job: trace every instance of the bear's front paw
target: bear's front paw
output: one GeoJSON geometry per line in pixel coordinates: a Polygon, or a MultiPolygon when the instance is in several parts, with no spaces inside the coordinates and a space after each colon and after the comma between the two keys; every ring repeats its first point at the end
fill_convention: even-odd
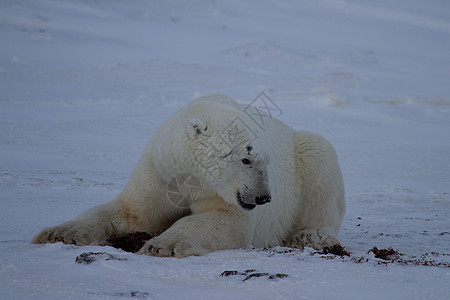
{"type": "Polygon", "coordinates": [[[175,237],[171,238],[168,236],[161,235],[150,240],[146,242],[142,248],[136,254],[142,254],[163,257],[172,257],[181,258],[189,256],[199,256],[204,254],[208,251],[202,247],[190,241],[185,237],[175,237]]]}
{"type": "Polygon", "coordinates": [[[59,225],[59,226],[44,228],[40,233],[33,237],[32,243],[40,244],[62,242],[66,244],[72,244],[80,246],[83,245],[99,245],[103,244],[99,237],[95,238],[95,230],[93,229],[88,230],[87,228],[78,226],[76,223],[69,222],[59,225]]]}
{"type": "Polygon", "coordinates": [[[286,244],[287,247],[298,248],[302,249],[305,247],[309,247],[313,248],[317,250],[321,250],[325,248],[329,248],[340,244],[338,238],[326,228],[311,228],[305,229],[300,231],[295,234],[290,242],[286,244]]]}

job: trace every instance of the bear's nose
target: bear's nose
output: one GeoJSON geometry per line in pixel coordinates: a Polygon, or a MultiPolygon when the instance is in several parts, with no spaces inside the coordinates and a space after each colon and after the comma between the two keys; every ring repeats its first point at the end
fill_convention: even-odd
{"type": "Polygon", "coordinates": [[[255,203],[258,205],[262,205],[271,201],[271,196],[265,195],[266,196],[256,197],[255,199],[255,203]]]}

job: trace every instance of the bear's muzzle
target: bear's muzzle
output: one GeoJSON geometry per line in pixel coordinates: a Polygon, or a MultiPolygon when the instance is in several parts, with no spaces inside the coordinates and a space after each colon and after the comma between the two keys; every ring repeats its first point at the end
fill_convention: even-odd
{"type": "Polygon", "coordinates": [[[257,205],[263,205],[270,202],[271,201],[271,197],[270,195],[266,195],[258,196],[254,198],[254,203],[253,201],[249,203],[249,202],[243,200],[243,198],[240,192],[238,192],[237,195],[238,204],[244,209],[246,210],[250,210],[254,209],[257,205]]]}

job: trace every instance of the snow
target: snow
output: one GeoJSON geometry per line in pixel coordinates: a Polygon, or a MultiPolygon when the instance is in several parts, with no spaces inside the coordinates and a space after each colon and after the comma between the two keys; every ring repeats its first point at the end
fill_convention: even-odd
{"type": "Polygon", "coordinates": [[[135,1],[131,4],[120,1],[1,1],[0,6],[0,291],[2,299],[254,299],[447,299],[450,289],[450,195],[450,3],[445,1],[370,1],[366,0],[270,1],[135,1]],[[199,257],[175,259],[140,256],[109,247],[77,247],[63,244],[33,245],[29,240],[41,229],[70,219],[88,208],[111,199],[120,192],[149,138],[159,125],[178,109],[196,97],[210,93],[224,93],[243,103],[249,103],[263,90],[282,110],[281,119],[295,128],[313,131],[326,136],[337,148],[346,186],[347,210],[340,234],[341,241],[351,253],[350,257],[322,255],[311,249],[290,251],[286,248],[226,250],[199,257]],[[386,262],[367,252],[375,245],[379,249],[393,247],[408,264],[386,262]],[[76,256],[89,251],[107,253],[127,260],[106,260],[104,255],[89,265],[75,263],[76,256]],[[243,275],[220,276],[225,270],[243,272],[250,269],[271,274],[289,274],[286,278],[255,277],[245,281],[243,275]],[[433,260],[438,266],[424,266],[433,260]]]}

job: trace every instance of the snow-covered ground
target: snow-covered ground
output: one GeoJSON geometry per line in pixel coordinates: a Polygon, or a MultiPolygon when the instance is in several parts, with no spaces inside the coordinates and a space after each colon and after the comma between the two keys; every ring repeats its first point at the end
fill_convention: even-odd
{"type": "Polygon", "coordinates": [[[7,299],[323,299],[448,299],[450,286],[450,2],[434,0],[371,1],[367,0],[267,1],[87,1],[0,1],[0,299],[7,299]],[[184,259],[169,259],[140,256],[109,247],[78,247],[60,244],[32,245],[29,240],[41,229],[70,219],[91,206],[110,200],[120,192],[148,139],[160,124],[175,111],[196,97],[210,93],[224,93],[243,103],[249,103],[263,90],[282,110],[281,119],[295,128],[313,131],[326,136],[336,147],[346,183],[347,211],[339,238],[351,253],[350,257],[341,257],[285,248],[228,250],[184,259]],[[376,258],[369,250],[375,246],[380,249],[392,248],[402,254],[394,263],[376,258]],[[245,275],[219,276],[225,271],[251,271],[289,276],[281,278],[253,277],[244,281],[245,275]],[[90,264],[75,264],[76,256],[89,251],[108,253],[121,260],[111,260],[106,253],[90,264]]]}

